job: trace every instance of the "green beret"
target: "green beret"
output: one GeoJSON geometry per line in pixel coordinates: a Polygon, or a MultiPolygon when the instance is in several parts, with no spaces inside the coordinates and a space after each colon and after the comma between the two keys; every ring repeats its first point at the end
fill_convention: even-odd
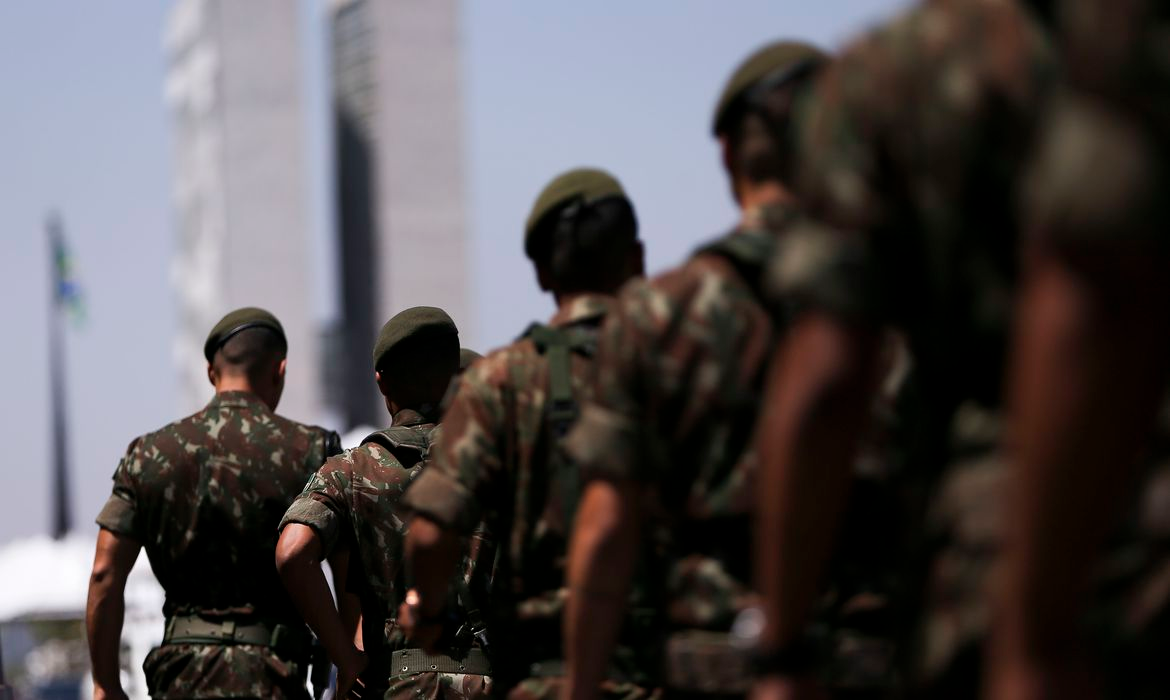
{"type": "Polygon", "coordinates": [[[482,355],[473,350],[466,348],[460,348],[459,369],[461,372],[465,370],[475,361],[483,357],[482,355]]]}
{"type": "Polygon", "coordinates": [[[581,198],[586,204],[612,197],[626,197],[626,193],[618,180],[609,173],[599,169],[587,168],[577,168],[561,174],[548,183],[538,196],[528,217],[525,228],[525,251],[531,258],[534,230],[544,216],[557,207],[571,200],[581,198]]]}
{"type": "Polygon", "coordinates": [[[457,341],[458,330],[450,316],[443,310],[435,307],[419,306],[401,311],[384,324],[378,336],[372,355],[374,369],[378,369],[380,363],[387,353],[404,341],[416,338],[450,336],[457,341]]]}
{"type": "Polygon", "coordinates": [[[712,125],[713,135],[723,134],[727,127],[725,122],[746,95],[752,88],[766,79],[778,86],[790,79],[804,74],[806,69],[815,67],[827,61],[829,57],[823,51],[810,44],[792,41],[779,41],[763,47],[752,54],[738,66],[729,79],[720,96],[715,109],[712,125]]]}
{"type": "Polygon", "coordinates": [[[231,312],[224,316],[212,329],[207,338],[204,348],[204,354],[208,362],[211,362],[215,354],[231,337],[244,330],[251,328],[265,328],[277,334],[287,349],[287,340],[281,324],[275,316],[266,310],[254,307],[244,307],[231,312]]]}

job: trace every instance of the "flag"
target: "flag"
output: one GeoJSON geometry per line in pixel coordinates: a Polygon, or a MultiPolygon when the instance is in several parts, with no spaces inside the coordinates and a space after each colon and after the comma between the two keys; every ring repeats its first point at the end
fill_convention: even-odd
{"type": "Polygon", "coordinates": [[[54,214],[49,219],[48,228],[51,241],[53,261],[53,273],[54,303],[57,309],[63,310],[76,326],[84,322],[86,314],[81,286],[77,280],[74,259],[64,238],[60,218],[54,214]]]}

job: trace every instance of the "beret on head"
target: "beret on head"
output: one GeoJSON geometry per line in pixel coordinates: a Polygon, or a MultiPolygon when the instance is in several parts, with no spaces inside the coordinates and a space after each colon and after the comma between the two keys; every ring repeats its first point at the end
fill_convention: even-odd
{"type": "Polygon", "coordinates": [[[374,370],[378,369],[381,362],[385,356],[404,341],[429,337],[439,338],[449,336],[457,340],[458,330],[450,316],[443,310],[435,307],[419,306],[401,311],[384,324],[378,336],[372,355],[374,370]]]}
{"type": "Polygon", "coordinates": [[[751,89],[766,80],[778,86],[799,75],[828,61],[828,55],[817,47],[807,43],[791,41],[778,41],[760,48],[741,63],[731,75],[720,96],[715,108],[712,125],[713,134],[717,136],[726,131],[728,118],[736,112],[751,89]]]}
{"type": "Polygon", "coordinates": [[[481,354],[473,350],[466,348],[460,348],[459,365],[459,370],[461,371],[465,370],[475,361],[483,357],[481,354]]]}
{"type": "Polygon", "coordinates": [[[626,198],[626,194],[620,182],[608,172],[593,168],[577,168],[561,174],[548,183],[537,197],[526,222],[524,247],[527,255],[532,256],[534,238],[533,234],[540,221],[551,211],[573,199],[580,199],[587,203],[591,203],[612,197],[626,198]]]}
{"type": "Polygon", "coordinates": [[[204,354],[207,361],[211,362],[216,352],[232,337],[241,331],[253,328],[265,328],[276,334],[287,349],[287,340],[281,324],[275,316],[266,310],[254,307],[244,307],[231,312],[224,316],[212,329],[207,338],[204,348],[204,354]]]}

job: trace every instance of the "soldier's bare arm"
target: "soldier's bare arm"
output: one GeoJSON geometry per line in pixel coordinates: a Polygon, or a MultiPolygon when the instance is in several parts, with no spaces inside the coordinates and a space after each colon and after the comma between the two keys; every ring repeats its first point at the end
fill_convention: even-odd
{"type": "Polygon", "coordinates": [[[1002,600],[995,630],[991,686],[994,698],[1074,697],[1061,690],[1084,690],[1083,665],[1070,650],[1075,650],[1092,569],[1107,534],[1132,488],[1137,458],[1164,390],[1168,351],[1165,261],[1160,255],[1105,256],[1098,253],[1076,265],[1063,257],[1044,253],[1029,262],[1018,319],[1014,365],[1011,377],[1012,437],[1009,447],[1015,480],[1009,514],[1002,600]]]}
{"type": "Polygon", "coordinates": [[[825,315],[808,314],[791,329],[772,366],[766,401],[757,432],[761,471],[758,482],[755,546],[757,587],[763,597],[767,623],[758,644],[761,655],[781,652],[799,640],[809,619],[840,517],[848,497],[852,460],[861,435],[876,382],[878,355],[877,333],[853,329],[825,315]]]}
{"type": "Polygon", "coordinates": [[[92,670],[95,700],[126,697],[120,682],[119,652],[124,615],[124,596],[126,581],[142,547],[137,541],[102,528],[99,532],[88,592],[86,623],[92,670]]]}
{"type": "Polygon", "coordinates": [[[577,700],[599,697],[600,684],[606,678],[609,662],[621,628],[641,539],[641,524],[638,503],[639,489],[632,481],[618,482],[594,480],[584,489],[569,549],[568,572],[569,594],[564,632],[570,698],[577,700]]]}
{"type": "Polygon", "coordinates": [[[310,526],[288,522],[282,530],[276,549],[276,566],[283,582],[302,617],[318,636],[334,664],[338,667],[338,696],[343,698],[355,682],[367,663],[365,655],[355,647],[352,636],[347,634],[339,612],[335,607],[321,566],[323,547],[320,538],[310,526]]]}
{"type": "Polygon", "coordinates": [[[409,580],[413,581],[413,587],[400,609],[399,622],[410,640],[430,652],[434,651],[433,645],[437,642],[442,629],[437,620],[441,615],[446,599],[447,589],[461,553],[461,543],[458,534],[441,526],[421,513],[413,518],[405,542],[406,562],[409,580]]]}

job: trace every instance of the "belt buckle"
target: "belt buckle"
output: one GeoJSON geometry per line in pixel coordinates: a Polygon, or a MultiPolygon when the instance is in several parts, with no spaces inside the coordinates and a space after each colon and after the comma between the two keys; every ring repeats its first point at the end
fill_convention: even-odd
{"type": "Polygon", "coordinates": [[[224,640],[234,640],[236,629],[236,624],[235,620],[230,619],[221,623],[221,635],[224,640]]]}

